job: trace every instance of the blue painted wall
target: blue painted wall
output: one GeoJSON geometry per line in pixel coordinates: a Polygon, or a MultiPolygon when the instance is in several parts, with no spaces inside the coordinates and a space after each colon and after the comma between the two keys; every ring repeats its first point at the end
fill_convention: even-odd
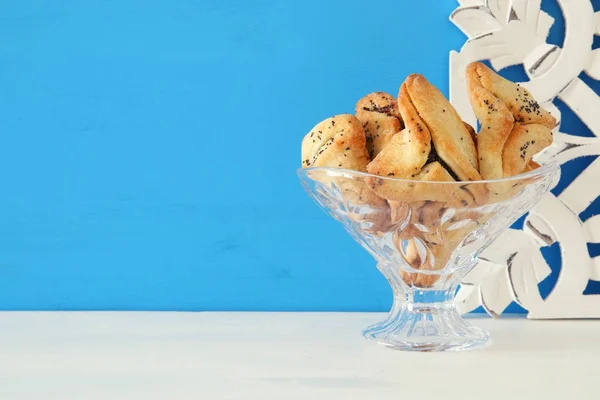
{"type": "Polygon", "coordinates": [[[371,90],[395,92],[405,75],[418,70],[446,92],[449,49],[460,48],[464,36],[447,19],[457,2],[450,0],[381,0],[374,4],[351,0],[162,0],[78,1],[23,0],[0,2],[0,241],[0,309],[295,310],[384,310],[390,306],[390,291],[368,255],[345,234],[340,226],[315,207],[296,181],[301,136],[317,122],[335,113],[352,112],[355,101],[371,90]]]}

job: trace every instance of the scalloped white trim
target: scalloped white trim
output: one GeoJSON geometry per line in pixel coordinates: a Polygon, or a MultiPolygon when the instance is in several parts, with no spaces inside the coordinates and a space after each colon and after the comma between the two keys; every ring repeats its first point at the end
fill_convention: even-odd
{"type": "MultiPolygon", "coordinates": [[[[559,97],[589,128],[596,137],[586,138],[560,131],[560,122],[555,131],[554,144],[538,158],[542,162],[551,158],[563,163],[581,156],[600,155],[600,98],[578,76],[583,71],[594,79],[600,79],[600,50],[591,50],[593,35],[600,35],[600,12],[594,13],[591,0],[557,0],[563,13],[566,30],[562,49],[545,42],[554,19],[539,8],[542,0],[458,0],[460,6],[450,15],[450,20],[468,36],[460,52],[450,51],[450,99],[465,121],[475,126],[476,120],[468,99],[464,75],[467,64],[474,61],[488,60],[496,70],[522,63],[531,81],[522,84],[560,121],[560,111],[551,101],[559,97]]],[[[499,316],[512,301],[516,302],[528,310],[528,318],[600,318],[600,295],[582,295],[589,280],[600,280],[600,257],[594,259],[589,256],[586,243],[600,243],[600,216],[596,216],[583,223],[578,216],[600,195],[600,157],[587,168],[557,197],[549,193],[531,212],[525,222],[523,230],[510,230],[482,254],[482,261],[465,279],[457,297],[460,310],[464,313],[482,305],[491,316],[499,316]],[[542,247],[556,242],[560,245],[562,266],[557,282],[545,300],[541,296],[537,285],[549,276],[551,271],[540,251],[542,247]]]]}

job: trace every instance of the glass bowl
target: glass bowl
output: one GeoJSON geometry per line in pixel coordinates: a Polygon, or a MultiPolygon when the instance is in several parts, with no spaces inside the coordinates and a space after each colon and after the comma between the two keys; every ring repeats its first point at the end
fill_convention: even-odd
{"type": "Polygon", "coordinates": [[[476,266],[478,255],[523,214],[530,210],[549,189],[559,170],[558,163],[548,163],[535,170],[516,176],[498,180],[463,182],[432,182],[398,179],[336,168],[313,168],[299,169],[298,173],[302,186],[317,204],[345,227],[346,231],[375,258],[379,270],[389,282],[393,292],[393,305],[386,319],[366,329],[362,334],[367,338],[396,349],[420,351],[444,351],[469,349],[485,345],[489,339],[489,333],[467,322],[457,311],[454,302],[456,291],[463,276],[476,266]]]}

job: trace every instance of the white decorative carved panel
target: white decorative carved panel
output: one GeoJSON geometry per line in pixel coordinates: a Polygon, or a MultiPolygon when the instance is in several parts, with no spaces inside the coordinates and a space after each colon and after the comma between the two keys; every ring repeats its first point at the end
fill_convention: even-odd
{"type": "MultiPolygon", "coordinates": [[[[559,122],[555,132],[553,146],[541,155],[538,161],[556,159],[562,164],[579,157],[600,155],[600,97],[578,77],[583,72],[595,80],[600,79],[600,49],[592,50],[593,36],[600,35],[600,13],[594,13],[591,0],[557,0],[565,20],[565,39],[562,47],[546,43],[547,36],[555,20],[541,9],[541,0],[459,0],[460,5],[450,16],[451,21],[468,36],[460,52],[450,52],[450,99],[465,120],[476,127],[476,119],[468,99],[464,75],[467,64],[474,61],[488,60],[494,69],[499,70],[509,66],[522,64],[530,81],[522,83],[559,122]],[[553,102],[557,97],[574,112],[595,136],[591,137],[576,136],[576,132],[563,132],[560,127],[560,112],[553,102]]],[[[480,265],[466,276],[458,295],[459,306],[464,313],[481,306],[492,316],[500,315],[510,303],[516,302],[528,311],[528,318],[600,318],[600,295],[582,295],[590,280],[600,280],[600,257],[590,258],[587,243],[600,243],[600,215],[591,217],[584,224],[579,217],[600,194],[600,158],[596,158],[558,197],[550,193],[529,213],[521,230],[511,229],[482,254],[480,265]],[[561,268],[558,278],[549,295],[544,300],[537,286],[553,272],[542,254],[541,248],[557,242],[560,247],[561,268]]]]}

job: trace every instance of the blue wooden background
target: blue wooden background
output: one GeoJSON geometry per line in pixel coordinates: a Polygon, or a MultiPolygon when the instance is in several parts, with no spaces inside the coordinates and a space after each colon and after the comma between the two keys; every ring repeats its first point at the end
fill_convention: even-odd
{"type": "MultiPolygon", "coordinates": [[[[5,0],[0,3],[0,309],[259,310],[386,310],[390,304],[390,291],[369,257],[336,223],[316,208],[299,186],[296,176],[301,138],[316,122],[336,113],[352,112],[356,99],[377,89],[395,93],[405,75],[419,71],[446,92],[448,85],[448,52],[461,46],[465,38],[447,19],[457,4],[454,0],[381,0],[375,3],[355,0],[87,0],[5,0]]],[[[558,17],[556,2],[544,0],[544,7],[558,17]]],[[[551,35],[559,42],[562,22],[560,17],[551,35]]],[[[517,76],[522,72],[515,68],[504,72],[517,76]]],[[[572,167],[571,179],[584,164],[572,167]]]]}

